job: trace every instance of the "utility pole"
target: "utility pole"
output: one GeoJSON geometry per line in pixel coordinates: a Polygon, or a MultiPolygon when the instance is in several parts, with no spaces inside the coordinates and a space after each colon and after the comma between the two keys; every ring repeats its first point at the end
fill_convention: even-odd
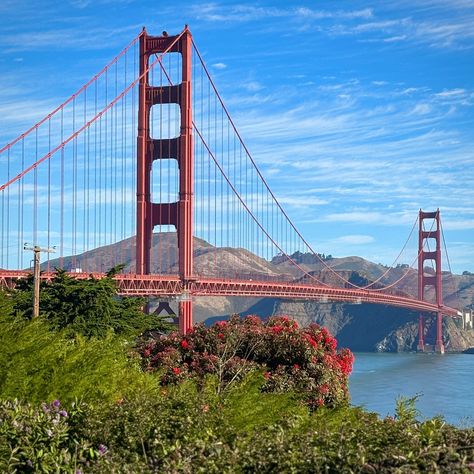
{"type": "Polygon", "coordinates": [[[24,250],[28,250],[33,251],[34,255],[34,280],[33,303],[33,318],[37,318],[39,315],[40,283],[40,256],[41,252],[50,253],[55,253],[55,247],[51,248],[42,248],[36,245],[30,245],[26,242],[24,245],[24,250]]]}

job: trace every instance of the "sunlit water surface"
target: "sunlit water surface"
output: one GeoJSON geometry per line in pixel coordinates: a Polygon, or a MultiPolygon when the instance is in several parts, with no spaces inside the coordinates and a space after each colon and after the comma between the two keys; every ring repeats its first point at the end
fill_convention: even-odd
{"type": "Polygon", "coordinates": [[[396,399],[400,397],[411,397],[419,395],[416,405],[423,419],[437,415],[442,415],[446,421],[461,427],[474,427],[474,355],[466,354],[427,354],[405,353],[394,354],[380,353],[355,353],[354,369],[350,379],[350,389],[352,404],[360,406],[384,416],[394,414],[396,399]]]}

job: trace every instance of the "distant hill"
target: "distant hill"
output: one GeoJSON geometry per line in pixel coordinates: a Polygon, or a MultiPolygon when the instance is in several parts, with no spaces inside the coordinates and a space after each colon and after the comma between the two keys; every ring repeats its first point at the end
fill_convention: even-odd
{"type": "MultiPolygon", "coordinates": [[[[296,318],[303,324],[316,322],[324,325],[336,335],[341,344],[355,350],[376,350],[385,351],[416,350],[418,313],[399,308],[362,304],[323,303],[311,301],[286,301],[270,298],[210,297],[196,297],[194,307],[194,321],[221,319],[233,313],[256,314],[265,317],[275,314],[287,314],[296,318]]],[[[412,296],[416,296],[417,272],[404,264],[387,272],[388,267],[354,256],[339,258],[325,258],[323,263],[313,255],[297,252],[291,258],[322,282],[335,286],[342,286],[341,277],[360,286],[364,286],[382,277],[375,287],[395,283],[407,272],[407,277],[393,287],[412,296]],[[333,271],[328,270],[324,264],[330,267],[333,271]]],[[[272,278],[299,279],[301,273],[285,257],[277,256],[268,261],[244,249],[217,248],[201,239],[194,238],[194,267],[197,274],[218,276],[231,278],[237,274],[250,279],[272,278]]],[[[119,263],[125,264],[125,272],[135,268],[135,238],[129,239],[77,255],[49,261],[50,267],[61,266],[69,270],[80,268],[87,271],[105,271],[119,263]]],[[[443,273],[444,301],[447,305],[459,308],[474,307],[474,274],[454,275],[443,273]]],[[[152,256],[161,255],[161,259],[153,258],[152,273],[177,273],[177,246],[175,233],[162,233],[153,235],[152,256]]],[[[474,346],[474,331],[463,331],[456,322],[445,317],[447,350],[461,350],[474,346]]],[[[428,340],[430,336],[430,321],[427,320],[428,340]]],[[[433,292],[428,291],[427,298],[434,298],[433,292]]]]}

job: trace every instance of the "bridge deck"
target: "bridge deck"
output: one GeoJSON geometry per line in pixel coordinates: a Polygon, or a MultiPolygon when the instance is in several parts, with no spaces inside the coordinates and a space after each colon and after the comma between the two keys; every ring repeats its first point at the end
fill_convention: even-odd
{"type": "MultiPolygon", "coordinates": [[[[270,297],[286,299],[297,299],[355,303],[367,303],[380,304],[405,308],[418,311],[435,313],[441,310],[444,315],[458,317],[458,310],[445,306],[438,307],[436,304],[404,296],[389,294],[373,290],[338,288],[305,284],[294,282],[287,283],[283,282],[203,278],[199,277],[189,282],[186,288],[178,276],[174,275],[151,275],[119,274],[114,277],[118,284],[119,294],[126,296],[178,296],[186,293],[196,296],[229,296],[270,297]]],[[[13,288],[18,279],[26,278],[30,273],[23,271],[0,270],[0,287],[13,288]]],[[[83,279],[92,277],[99,279],[105,277],[105,273],[70,273],[74,278],[83,279]]],[[[55,273],[42,273],[41,278],[48,282],[54,277],[55,273]]]]}

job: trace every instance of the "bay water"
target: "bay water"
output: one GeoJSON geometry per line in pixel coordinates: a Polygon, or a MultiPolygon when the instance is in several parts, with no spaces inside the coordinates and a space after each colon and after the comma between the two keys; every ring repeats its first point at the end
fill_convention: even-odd
{"type": "Polygon", "coordinates": [[[440,414],[448,423],[461,427],[474,427],[474,354],[446,354],[402,353],[355,353],[354,369],[349,379],[349,385],[352,405],[361,406],[382,416],[394,415],[396,399],[400,397],[410,398],[418,395],[416,406],[420,413],[420,419],[430,418],[440,414]]]}

